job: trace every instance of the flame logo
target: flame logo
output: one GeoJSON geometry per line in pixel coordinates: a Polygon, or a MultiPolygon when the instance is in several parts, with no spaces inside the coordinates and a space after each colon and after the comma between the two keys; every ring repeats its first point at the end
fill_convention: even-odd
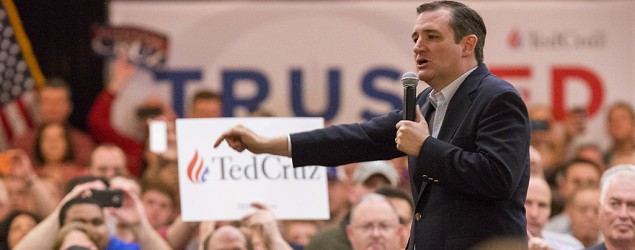
{"type": "Polygon", "coordinates": [[[197,150],[192,158],[189,163],[187,169],[187,175],[190,181],[194,183],[199,183],[205,180],[202,179],[201,173],[203,169],[203,163],[202,156],[200,160],[199,161],[198,151],[199,150],[197,150]]]}
{"type": "Polygon", "coordinates": [[[507,38],[507,41],[510,48],[516,49],[520,48],[522,45],[522,37],[518,29],[513,29],[509,34],[507,38]]]}

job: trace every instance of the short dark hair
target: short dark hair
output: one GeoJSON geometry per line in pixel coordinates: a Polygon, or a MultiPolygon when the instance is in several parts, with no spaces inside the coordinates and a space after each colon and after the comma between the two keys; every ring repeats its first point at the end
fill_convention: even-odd
{"type": "Polygon", "coordinates": [[[602,168],[596,162],[583,158],[575,158],[563,165],[562,170],[562,174],[565,178],[570,167],[576,164],[585,164],[590,165],[597,171],[599,175],[602,175],[602,168]]]}
{"type": "Polygon", "coordinates": [[[67,194],[71,191],[78,185],[85,183],[92,182],[98,180],[102,182],[107,187],[109,187],[109,182],[106,178],[93,176],[91,175],[85,175],[83,176],[79,176],[72,179],[66,184],[65,190],[65,194],[67,194]]]}
{"type": "Polygon", "coordinates": [[[455,42],[458,43],[465,36],[473,34],[477,37],[477,43],[475,47],[475,55],[478,65],[483,64],[483,52],[486,34],[486,28],[484,22],[479,14],[474,10],[462,3],[453,1],[437,1],[429,3],[425,3],[417,7],[417,13],[420,14],[424,12],[434,11],[440,9],[446,9],[451,10],[452,15],[451,16],[450,25],[455,34],[455,42]]]}
{"type": "Polygon", "coordinates": [[[16,218],[21,215],[25,215],[31,217],[36,223],[37,224],[41,221],[39,216],[31,212],[27,211],[18,210],[10,213],[0,224],[0,249],[9,249],[8,242],[8,236],[10,229],[11,225],[15,219],[16,218]]]}
{"type": "Polygon", "coordinates": [[[611,114],[614,110],[619,109],[621,108],[626,110],[628,113],[631,120],[635,120],[635,112],[632,106],[628,103],[624,101],[617,101],[610,106],[607,113],[607,120],[609,119],[611,114]]]}
{"type": "Polygon", "coordinates": [[[192,99],[192,103],[194,103],[199,100],[216,100],[216,99],[220,100],[221,99],[221,95],[216,92],[209,90],[199,90],[199,91],[195,93],[192,99]]]}
{"type": "MultiPolygon", "coordinates": [[[[409,206],[410,204],[411,212],[415,211],[414,204],[413,200],[411,195],[408,194],[400,189],[389,186],[383,186],[376,190],[375,193],[385,196],[388,199],[400,199],[408,202],[409,206]]],[[[401,221],[403,220],[400,216],[399,219],[401,224],[405,224],[410,223],[407,221],[401,221]]]]}
{"type": "Polygon", "coordinates": [[[94,162],[93,158],[96,151],[101,149],[108,150],[119,150],[123,154],[124,160],[127,164],[127,156],[125,152],[124,152],[122,148],[113,143],[103,143],[98,145],[92,149],[89,155],[88,164],[88,166],[92,166],[93,162],[94,162]]]}
{"type": "Polygon", "coordinates": [[[39,88],[40,91],[37,91],[38,95],[36,95],[37,100],[39,101],[39,92],[43,89],[50,88],[57,89],[61,89],[65,91],[67,93],[67,97],[70,102],[72,98],[72,92],[68,83],[63,79],[59,77],[52,77],[48,79],[47,79],[44,85],[39,88]]]}
{"type": "Polygon", "coordinates": [[[143,183],[142,192],[141,196],[142,196],[148,191],[154,190],[167,196],[172,203],[172,205],[174,210],[178,210],[180,205],[178,199],[177,195],[173,189],[167,184],[160,180],[155,180],[157,181],[153,181],[149,182],[147,181],[143,183]]]}
{"type": "Polygon", "coordinates": [[[70,200],[64,204],[60,210],[58,218],[60,227],[65,225],[64,224],[65,220],[67,216],[68,210],[75,205],[84,204],[92,204],[101,208],[101,207],[98,202],[98,201],[91,197],[77,197],[70,200]]]}

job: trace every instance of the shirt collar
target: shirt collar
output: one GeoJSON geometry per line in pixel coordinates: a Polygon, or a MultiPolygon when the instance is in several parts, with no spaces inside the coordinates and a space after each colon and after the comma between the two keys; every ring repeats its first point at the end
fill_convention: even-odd
{"type": "Polygon", "coordinates": [[[436,108],[439,101],[447,101],[451,100],[453,96],[461,85],[468,75],[474,71],[478,67],[474,67],[456,79],[447,86],[438,92],[433,89],[429,94],[429,98],[433,106],[436,108]]]}

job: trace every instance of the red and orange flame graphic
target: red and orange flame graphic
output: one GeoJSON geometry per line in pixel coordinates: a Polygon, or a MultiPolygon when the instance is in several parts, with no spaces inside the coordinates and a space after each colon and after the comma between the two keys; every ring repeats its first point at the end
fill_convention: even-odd
{"type": "Polygon", "coordinates": [[[198,150],[197,150],[192,158],[189,163],[187,169],[187,175],[191,182],[196,183],[200,183],[201,181],[201,174],[203,167],[203,163],[202,156],[199,160],[198,154],[198,150]]]}

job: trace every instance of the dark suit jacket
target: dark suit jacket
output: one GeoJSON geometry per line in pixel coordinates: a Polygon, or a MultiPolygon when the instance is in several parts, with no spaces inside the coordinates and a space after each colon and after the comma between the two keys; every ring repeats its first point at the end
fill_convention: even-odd
{"type": "MultiPolygon", "coordinates": [[[[516,237],[526,241],[526,223],[524,206],[529,178],[529,167],[528,152],[530,140],[530,130],[527,111],[522,99],[512,85],[491,74],[485,65],[481,65],[465,79],[452,98],[437,138],[428,137],[424,142],[418,157],[409,157],[410,182],[415,204],[416,219],[421,214],[420,220],[413,220],[408,249],[413,249],[413,242],[418,250],[433,249],[467,249],[481,242],[498,238],[516,237]]],[[[396,124],[402,117],[402,112],[397,110],[363,123],[339,125],[303,133],[290,135],[294,166],[317,165],[333,166],[353,162],[390,159],[404,155],[395,146],[396,124]]],[[[427,100],[431,89],[427,88],[417,97],[417,103],[428,121],[431,106],[427,100]]]]}

